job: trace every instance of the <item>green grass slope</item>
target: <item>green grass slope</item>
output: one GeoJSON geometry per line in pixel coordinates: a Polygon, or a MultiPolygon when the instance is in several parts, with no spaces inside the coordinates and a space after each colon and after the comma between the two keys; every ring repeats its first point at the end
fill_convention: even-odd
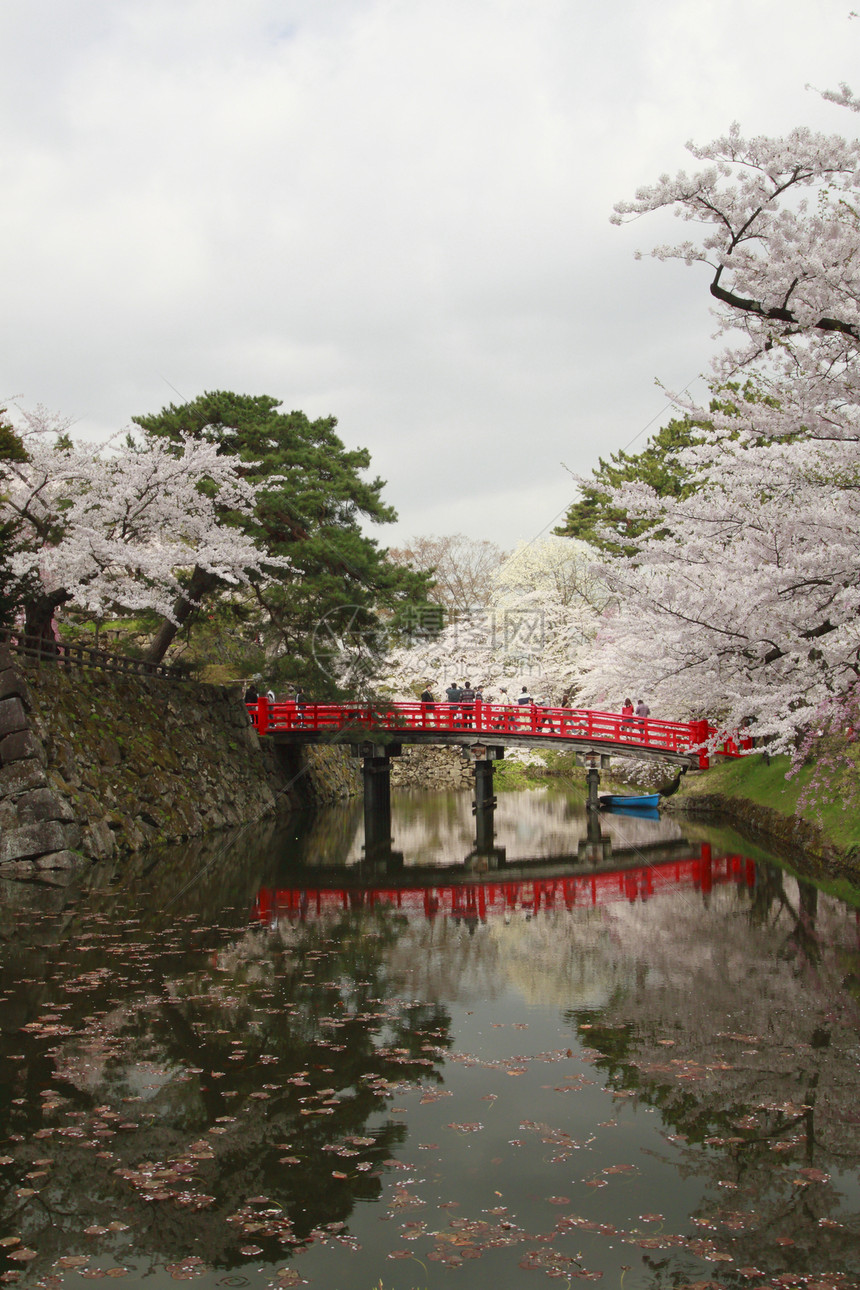
{"type": "Polygon", "coordinates": [[[715,794],[731,799],[742,799],[771,809],[787,817],[797,817],[820,829],[833,845],[845,852],[860,846],[860,774],[852,770],[843,770],[825,789],[816,791],[813,802],[799,809],[798,800],[811,781],[814,767],[805,767],[789,780],[785,778],[791,762],[787,756],[774,757],[766,761],[761,754],[724,762],[700,774],[689,777],[682,790],[681,801],[700,795],[715,794]]]}

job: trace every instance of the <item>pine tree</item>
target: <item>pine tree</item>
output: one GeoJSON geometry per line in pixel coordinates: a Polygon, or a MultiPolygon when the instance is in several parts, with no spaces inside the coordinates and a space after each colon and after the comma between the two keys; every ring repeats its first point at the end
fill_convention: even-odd
{"type": "MultiPolygon", "coordinates": [[[[262,489],[253,520],[234,518],[264,553],[288,558],[291,566],[266,587],[253,581],[258,614],[257,629],[278,654],[290,656],[283,672],[318,695],[333,690],[329,652],[338,640],[364,657],[377,656],[381,636],[419,614],[426,602],[428,576],[394,565],[377,542],[362,531],[362,520],[382,525],[396,520],[396,511],[381,498],[384,480],[364,477],[371,461],[367,449],[347,449],[336,432],[334,416],[311,421],[302,411],[282,412],[277,398],[215,391],[180,406],[171,405],[155,415],[133,418],[148,435],[166,437],[178,443],[183,435],[204,439],[246,462],[246,478],[262,489]]],[[[185,621],[201,598],[216,585],[194,572],[186,600],[173,616],[185,621]]],[[[165,621],[153,642],[150,658],[163,657],[177,627],[165,621]]]]}
{"type": "Polygon", "coordinates": [[[654,526],[654,522],[632,515],[613,498],[614,491],[624,483],[645,483],[660,497],[684,498],[692,491],[689,475],[672,455],[695,442],[707,424],[685,418],[672,420],[653,437],[641,453],[629,454],[623,450],[611,455],[609,461],[599,458],[599,466],[592,471],[594,483],[580,483],[580,496],[571,504],[563,523],[554,530],[557,535],[575,538],[613,554],[634,554],[637,539],[654,526]]]}

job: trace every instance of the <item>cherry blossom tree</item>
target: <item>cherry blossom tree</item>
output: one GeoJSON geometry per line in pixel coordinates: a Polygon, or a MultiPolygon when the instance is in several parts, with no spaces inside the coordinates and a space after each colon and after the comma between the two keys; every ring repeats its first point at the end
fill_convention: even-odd
{"type": "Polygon", "coordinates": [[[633,685],[650,689],[654,714],[677,717],[706,713],[732,728],[750,720],[775,750],[790,748],[823,700],[846,689],[860,674],[860,493],[860,222],[860,143],[799,129],[782,138],[743,138],[737,127],[706,147],[687,146],[703,169],[662,179],[616,207],[616,223],[664,208],[698,229],[696,238],[655,248],[654,256],[707,267],[720,330],[741,336],[714,361],[713,386],[734,385],[731,406],[704,409],[678,397],[676,406],[694,421],[709,421],[696,442],[676,455],[693,488],[686,497],[661,497],[643,483],[627,483],[613,492],[612,503],[653,526],[634,554],[606,559],[599,572],[620,602],[586,658],[585,693],[594,701],[633,685]]]}
{"type": "Polygon", "coordinates": [[[485,696],[499,702],[513,701],[524,683],[542,703],[567,706],[573,699],[580,674],[579,658],[587,641],[594,634],[608,600],[607,588],[591,570],[591,553],[585,544],[554,535],[533,543],[522,543],[489,576],[487,605],[471,611],[452,615],[441,633],[424,636],[415,634],[388,658],[386,686],[399,697],[412,696],[428,681],[440,690],[452,681],[468,680],[484,687],[485,696]]]}
{"type": "Polygon", "coordinates": [[[389,557],[394,563],[407,566],[431,575],[433,579],[432,599],[452,610],[470,611],[487,603],[492,587],[492,577],[506,557],[506,553],[496,544],[486,539],[473,539],[461,534],[439,536],[433,535],[414,537],[404,548],[389,549],[389,557]]]}
{"type": "Polygon", "coordinates": [[[15,534],[10,570],[23,586],[27,636],[41,638],[48,634],[53,614],[69,602],[97,616],[148,609],[170,617],[184,595],[182,575],[197,567],[228,585],[247,584],[252,577],[266,578],[267,568],[283,562],[260,554],[248,536],[220,522],[217,513],[252,514],[257,492],[239,473],[237,460],[219,452],[216,445],[189,439],[177,450],[157,441],[115,440],[103,447],[71,441],[68,424],[39,411],[22,414],[18,434],[22,450],[3,459],[0,521],[11,523],[15,534]]]}

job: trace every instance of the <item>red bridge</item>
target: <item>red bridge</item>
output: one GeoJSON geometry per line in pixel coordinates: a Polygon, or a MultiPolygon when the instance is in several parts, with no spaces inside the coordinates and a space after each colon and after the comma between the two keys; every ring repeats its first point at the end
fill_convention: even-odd
{"type": "Polygon", "coordinates": [[[372,743],[378,734],[402,743],[567,747],[586,753],[649,757],[707,769],[711,755],[738,757],[752,748],[752,739],[723,738],[716,749],[713,744],[721,733],[704,720],[683,723],[631,717],[595,710],[518,705],[399,702],[381,705],[268,702],[265,697],[247,707],[256,732],[289,743],[335,742],[372,743]]]}

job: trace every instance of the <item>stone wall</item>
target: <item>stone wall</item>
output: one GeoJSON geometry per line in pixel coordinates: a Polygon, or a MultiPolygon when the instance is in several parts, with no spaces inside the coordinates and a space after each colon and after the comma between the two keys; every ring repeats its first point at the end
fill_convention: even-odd
{"type": "Polygon", "coordinates": [[[845,877],[856,886],[860,869],[860,846],[843,852],[829,840],[823,831],[810,822],[794,815],[789,815],[747,799],[720,793],[691,792],[668,800],[667,808],[680,814],[731,823],[741,833],[787,859],[799,863],[803,872],[813,876],[845,877]]]}
{"type": "Polygon", "coordinates": [[[474,764],[471,757],[464,757],[458,747],[408,745],[403,747],[402,755],[391,760],[391,786],[401,788],[417,788],[435,791],[466,789],[474,788],[474,764]]]}
{"type": "Polygon", "coordinates": [[[360,789],[360,773],[345,749],[281,749],[257,739],[237,690],[231,688],[62,667],[12,656],[0,647],[0,870],[18,873],[72,867],[82,858],[103,859],[160,842],[175,841],[270,816],[281,810],[346,797],[360,789]]]}

